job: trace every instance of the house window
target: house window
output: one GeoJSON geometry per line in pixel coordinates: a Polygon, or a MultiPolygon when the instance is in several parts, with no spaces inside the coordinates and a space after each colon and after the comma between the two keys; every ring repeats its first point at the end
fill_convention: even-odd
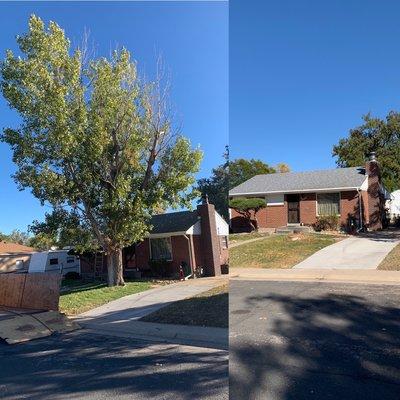
{"type": "Polygon", "coordinates": [[[151,259],[157,261],[157,260],[161,260],[172,261],[172,250],[171,239],[170,237],[167,237],[163,238],[158,238],[150,239],[150,243],[151,259]]]}
{"type": "Polygon", "coordinates": [[[321,193],[317,195],[317,212],[319,216],[340,215],[340,193],[321,193]]]}
{"type": "Polygon", "coordinates": [[[58,265],[58,258],[50,258],[49,263],[49,265],[58,265]]]}
{"type": "Polygon", "coordinates": [[[266,202],[267,206],[280,206],[284,205],[284,194],[270,194],[266,196],[266,202]]]}

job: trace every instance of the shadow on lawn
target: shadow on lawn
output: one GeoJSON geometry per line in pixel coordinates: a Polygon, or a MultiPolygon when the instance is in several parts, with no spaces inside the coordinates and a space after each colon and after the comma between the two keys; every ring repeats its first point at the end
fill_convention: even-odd
{"type": "MultiPolygon", "coordinates": [[[[363,296],[354,296],[327,292],[315,297],[301,295],[285,295],[274,293],[264,296],[251,296],[247,298],[246,309],[263,309],[267,315],[268,321],[256,321],[254,328],[254,338],[249,333],[245,341],[231,341],[230,358],[235,365],[230,372],[231,400],[271,398],[275,400],[332,399],[359,399],[368,400],[373,399],[398,400],[400,396],[400,314],[398,302],[375,301],[372,291],[369,300],[363,296]],[[260,331],[268,332],[268,337],[257,341],[257,336],[260,331]]],[[[385,287],[380,287],[381,300],[385,295],[385,287]]]]}
{"type": "Polygon", "coordinates": [[[228,292],[220,293],[209,296],[197,296],[174,302],[152,313],[141,318],[141,321],[146,322],[162,323],[184,325],[228,328],[229,309],[228,292]]]}
{"type": "Polygon", "coordinates": [[[14,346],[6,346],[0,342],[0,398],[5,399],[27,398],[32,399],[43,399],[92,398],[106,398],[110,397],[143,399],[147,398],[164,399],[166,394],[176,399],[215,398],[227,392],[228,369],[226,351],[208,351],[204,349],[179,350],[175,345],[164,345],[155,349],[153,344],[143,344],[130,339],[109,337],[79,332],[75,334],[59,335],[14,346]]]}

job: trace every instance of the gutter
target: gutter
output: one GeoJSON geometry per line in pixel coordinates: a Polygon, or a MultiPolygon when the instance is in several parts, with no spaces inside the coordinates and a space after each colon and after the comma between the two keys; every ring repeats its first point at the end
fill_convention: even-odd
{"type": "Polygon", "coordinates": [[[233,193],[229,193],[229,196],[240,196],[249,195],[247,196],[254,195],[259,195],[278,194],[299,193],[309,193],[320,192],[341,191],[345,191],[354,190],[359,191],[361,187],[340,187],[338,188],[334,188],[312,189],[291,190],[283,191],[271,191],[265,192],[267,191],[259,192],[253,192],[233,193]]]}

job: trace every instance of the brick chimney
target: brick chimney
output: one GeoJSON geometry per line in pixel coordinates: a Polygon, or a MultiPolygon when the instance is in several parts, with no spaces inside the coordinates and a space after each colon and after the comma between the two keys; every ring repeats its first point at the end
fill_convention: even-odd
{"type": "Polygon", "coordinates": [[[207,194],[202,199],[202,204],[198,205],[197,212],[201,219],[200,221],[201,225],[201,244],[203,256],[203,260],[204,271],[206,276],[217,276],[221,275],[220,257],[219,250],[219,240],[217,232],[215,209],[214,205],[209,203],[207,194]]]}
{"type": "Polygon", "coordinates": [[[368,197],[367,206],[367,216],[366,220],[368,224],[368,229],[373,231],[377,230],[382,229],[382,222],[384,202],[381,192],[381,176],[380,167],[378,162],[376,158],[376,153],[371,151],[369,159],[366,163],[366,174],[368,178],[368,186],[367,193],[368,197]]]}

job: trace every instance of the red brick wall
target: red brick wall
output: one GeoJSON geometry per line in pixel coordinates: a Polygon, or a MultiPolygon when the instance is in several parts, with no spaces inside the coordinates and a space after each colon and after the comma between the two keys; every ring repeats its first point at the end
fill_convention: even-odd
{"type": "MultiPolygon", "coordinates": [[[[260,210],[257,214],[258,228],[274,228],[284,226],[287,224],[287,206],[286,201],[284,205],[268,206],[260,210]]],[[[234,232],[250,231],[251,228],[247,221],[243,216],[233,209],[231,209],[231,226],[234,232]]],[[[254,216],[252,219],[254,220],[254,216]]]]}
{"type": "Polygon", "coordinates": [[[368,176],[368,208],[366,209],[368,214],[368,228],[371,230],[379,230],[383,228],[382,219],[383,215],[384,203],[383,197],[380,193],[381,174],[380,171],[379,162],[370,161],[366,163],[366,172],[368,176]]]}
{"type": "Polygon", "coordinates": [[[275,228],[285,226],[287,225],[287,205],[286,200],[284,205],[268,206],[264,209],[265,211],[265,218],[263,221],[263,225],[259,225],[260,227],[271,228],[275,228]]]}
{"type": "Polygon", "coordinates": [[[201,243],[204,262],[205,272],[205,276],[216,276],[221,275],[221,268],[219,252],[219,242],[216,223],[215,212],[215,206],[206,202],[197,206],[197,212],[201,219],[200,221],[201,225],[201,243]]]}
{"type": "MultiPolygon", "coordinates": [[[[350,218],[354,218],[359,221],[359,200],[357,191],[347,191],[345,192],[341,192],[340,211],[341,215],[340,218],[340,222],[343,228],[346,229],[348,228],[349,220],[350,218]]],[[[357,223],[358,228],[358,222],[357,223]]]]}
{"type": "Polygon", "coordinates": [[[220,263],[221,265],[225,265],[229,263],[229,250],[228,248],[224,248],[226,244],[225,237],[226,236],[219,236],[219,240],[220,248],[219,246],[220,258],[220,263]]]}
{"type": "Polygon", "coordinates": [[[313,225],[316,221],[316,212],[317,214],[316,205],[316,193],[304,193],[300,195],[300,222],[306,225],[313,225]]]}
{"type": "Polygon", "coordinates": [[[148,237],[141,242],[136,245],[135,254],[135,265],[140,269],[144,270],[149,269],[149,265],[148,263],[150,259],[150,254],[149,241],[148,237]]]}
{"type": "Polygon", "coordinates": [[[362,201],[363,219],[363,223],[365,224],[369,224],[369,216],[368,209],[369,211],[368,196],[369,198],[368,193],[367,191],[362,191],[361,194],[362,201]]]}
{"type": "MultiPolygon", "coordinates": [[[[167,274],[172,276],[178,274],[180,265],[183,261],[190,265],[189,245],[187,239],[183,236],[171,236],[172,256],[172,261],[166,266],[167,274]]],[[[149,239],[145,239],[143,242],[139,243],[136,247],[135,264],[138,268],[142,270],[146,270],[150,269],[149,265],[150,257],[150,247],[149,239]]]]}
{"type": "Polygon", "coordinates": [[[171,238],[172,250],[172,254],[173,260],[170,267],[171,268],[170,272],[173,274],[179,273],[179,267],[182,262],[185,262],[189,267],[190,263],[189,242],[184,236],[172,236],[171,238]]]}
{"type": "Polygon", "coordinates": [[[199,235],[193,235],[192,238],[193,248],[193,252],[194,256],[193,259],[193,263],[195,266],[199,266],[203,265],[202,255],[201,242],[201,236],[199,235]]]}
{"type": "MultiPolygon", "coordinates": [[[[286,201],[284,205],[271,206],[267,206],[259,211],[257,214],[258,228],[274,228],[284,226],[287,224],[287,206],[286,201]]],[[[249,226],[248,222],[243,216],[233,209],[231,209],[231,226],[234,232],[250,231],[251,227],[249,226]]],[[[254,220],[254,216],[252,219],[254,220]]]]}
{"type": "MultiPolygon", "coordinates": [[[[288,225],[287,224],[287,202],[285,198],[285,204],[280,206],[268,206],[257,214],[258,223],[260,228],[276,228],[288,225]]],[[[340,206],[341,210],[341,219],[340,221],[343,227],[347,227],[349,217],[359,219],[358,203],[358,195],[357,191],[347,191],[341,193],[341,202],[340,206]]],[[[316,193],[304,193],[300,195],[300,222],[307,225],[312,225],[316,222],[317,210],[316,200],[317,196],[316,193]]],[[[248,226],[244,218],[232,208],[231,213],[231,220],[233,231],[239,231],[244,227],[248,226]]]]}

